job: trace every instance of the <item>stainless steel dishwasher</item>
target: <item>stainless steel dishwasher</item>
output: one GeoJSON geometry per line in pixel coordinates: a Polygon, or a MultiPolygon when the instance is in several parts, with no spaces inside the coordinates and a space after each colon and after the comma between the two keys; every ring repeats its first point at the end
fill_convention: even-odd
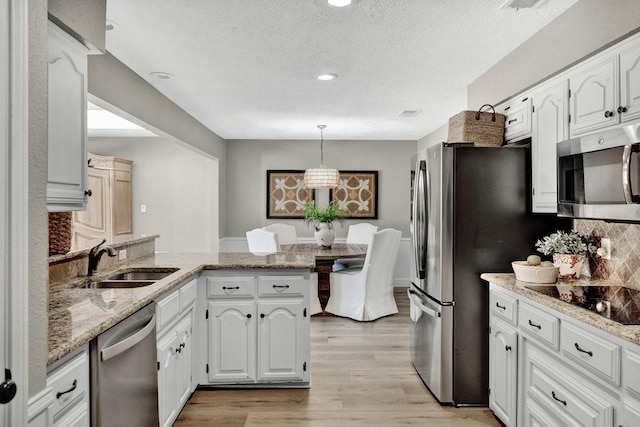
{"type": "Polygon", "coordinates": [[[155,304],[151,303],[109,329],[90,342],[91,359],[91,423],[92,427],[123,426],[159,426],[158,409],[158,397],[155,305],[155,304]]]}

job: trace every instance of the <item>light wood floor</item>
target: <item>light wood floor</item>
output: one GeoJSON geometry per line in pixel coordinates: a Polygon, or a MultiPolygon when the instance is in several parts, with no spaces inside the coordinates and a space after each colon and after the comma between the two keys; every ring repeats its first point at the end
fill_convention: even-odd
{"type": "Polygon", "coordinates": [[[409,304],[405,289],[397,289],[395,296],[401,313],[371,322],[358,322],[328,315],[319,315],[311,317],[311,389],[243,390],[199,390],[195,392],[180,415],[175,426],[327,426],[389,426],[418,425],[434,427],[445,426],[501,426],[488,408],[464,408],[442,407],[433,398],[421,381],[411,364],[409,350],[409,304]]]}

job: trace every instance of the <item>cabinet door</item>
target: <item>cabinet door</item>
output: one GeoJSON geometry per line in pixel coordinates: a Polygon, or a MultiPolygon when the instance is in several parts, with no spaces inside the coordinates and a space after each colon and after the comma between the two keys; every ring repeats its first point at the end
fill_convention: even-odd
{"type": "Polygon", "coordinates": [[[83,248],[88,247],[97,239],[107,238],[111,242],[112,236],[108,235],[109,212],[105,209],[108,204],[109,184],[109,171],[90,167],[87,172],[87,186],[92,190],[92,195],[87,201],[86,210],[75,212],[73,214],[73,238],[72,245],[76,248],[83,248]]]}
{"type": "Polygon", "coordinates": [[[56,211],[84,210],[85,204],[86,176],[87,160],[86,151],[87,69],[86,48],[70,36],[53,24],[49,22],[48,43],[48,172],[47,201],[49,210],[56,211]]]}
{"type": "Polygon", "coordinates": [[[303,380],[308,369],[308,353],[304,350],[308,348],[307,341],[309,332],[305,320],[306,309],[302,298],[292,298],[273,301],[259,301],[258,306],[259,321],[258,334],[258,358],[259,364],[258,381],[280,381],[303,380]]]}
{"type": "Polygon", "coordinates": [[[534,95],[533,99],[532,157],[532,211],[542,213],[557,213],[557,186],[556,145],[567,138],[567,127],[568,123],[567,106],[568,89],[566,80],[555,85],[534,95]]]}
{"type": "Polygon", "coordinates": [[[171,426],[177,416],[178,410],[177,382],[178,368],[177,361],[178,337],[175,329],[172,329],[158,339],[157,346],[158,359],[159,363],[158,380],[158,397],[160,426],[171,426]]]}
{"type": "Polygon", "coordinates": [[[227,301],[212,301],[208,303],[209,316],[208,321],[209,355],[209,382],[216,383],[255,382],[256,378],[256,334],[255,303],[251,301],[242,301],[231,300],[227,301]]]}
{"type": "Polygon", "coordinates": [[[497,417],[508,427],[516,425],[516,396],[517,374],[517,334],[514,328],[510,327],[497,319],[491,319],[490,350],[490,390],[489,405],[497,417]]]}
{"type": "Polygon", "coordinates": [[[53,427],[90,427],[90,413],[89,406],[86,401],[81,401],[76,404],[62,417],[54,422],[53,427]]]}
{"type": "Polygon", "coordinates": [[[598,62],[592,62],[583,67],[570,77],[570,84],[571,94],[570,109],[571,121],[570,134],[572,138],[586,132],[618,123],[618,59],[617,55],[611,55],[598,62]]]}
{"type": "Polygon", "coordinates": [[[620,92],[621,96],[620,103],[621,121],[627,121],[637,119],[640,115],[640,42],[635,45],[620,53],[620,92]]]}
{"type": "Polygon", "coordinates": [[[178,403],[180,409],[188,399],[191,393],[192,383],[192,376],[193,354],[192,345],[193,347],[192,336],[193,310],[189,310],[182,320],[177,324],[176,329],[178,341],[178,350],[179,354],[178,361],[177,393],[178,403]]]}
{"type": "Polygon", "coordinates": [[[525,138],[531,134],[531,98],[527,96],[523,95],[512,101],[499,112],[505,115],[505,141],[510,142],[525,138]]]}

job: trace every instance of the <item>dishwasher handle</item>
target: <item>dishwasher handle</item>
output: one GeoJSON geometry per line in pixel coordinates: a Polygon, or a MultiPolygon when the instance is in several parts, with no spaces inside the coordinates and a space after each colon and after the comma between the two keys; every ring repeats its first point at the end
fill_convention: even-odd
{"type": "Polygon", "coordinates": [[[139,343],[149,335],[155,329],[155,313],[146,325],[134,334],[112,345],[101,350],[101,360],[104,362],[115,357],[139,343]]]}
{"type": "Polygon", "coordinates": [[[409,289],[408,288],[407,293],[407,294],[411,302],[412,302],[416,305],[426,314],[432,317],[437,318],[441,317],[441,312],[439,311],[434,310],[426,306],[420,302],[418,297],[416,295],[415,297],[415,292],[409,289]]]}

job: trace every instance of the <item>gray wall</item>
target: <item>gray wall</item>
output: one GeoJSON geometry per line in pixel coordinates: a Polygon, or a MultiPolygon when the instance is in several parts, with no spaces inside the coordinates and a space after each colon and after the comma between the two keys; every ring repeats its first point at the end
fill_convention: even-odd
{"type": "Polygon", "coordinates": [[[156,240],[156,251],[173,252],[209,252],[218,248],[218,160],[201,154],[182,146],[169,139],[153,137],[149,138],[89,138],[88,148],[90,152],[101,155],[121,157],[133,161],[132,176],[133,234],[159,234],[160,238],[156,240]],[[147,213],[140,213],[140,204],[146,204],[147,213]]]}
{"type": "Polygon", "coordinates": [[[422,150],[428,147],[448,140],[448,123],[445,124],[428,135],[420,139],[417,143],[417,147],[418,151],[422,150]]]}
{"type": "MultiPolygon", "coordinates": [[[[275,220],[266,218],[266,169],[304,169],[320,166],[320,141],[233,140],[229,142],[227,152],[227,197],[226,202],[227,232],[226,237],[245,237],[246,231],[272,223],[280,222],[296,225],[299,237],[312,237],[312,230],[301,220],[275,220]]],[[[324,164],[328,167],[346,170],[379,170],[378,180],[379,220],[362,220],[376,225],[380,228],[392,227],[402,231],[404,235],[408,235],[410,188],[410,158],[415,153],[416,141],[324,141],[324,164]]],[[[361,221],[349,220],[341,227],[337,227],[337,237],[346,236],[347,224],[361,221]]]]}
{"type": "Polygon", "coordinates": [[[587,56],[608,46],[622,37],[638,29],[640,25],[640,2],[636,0],[580,0],[547,26],[509,54],[468,86],[468,108],[473,109],[487,102],[496,104],[559,72],[587,56]]]}

